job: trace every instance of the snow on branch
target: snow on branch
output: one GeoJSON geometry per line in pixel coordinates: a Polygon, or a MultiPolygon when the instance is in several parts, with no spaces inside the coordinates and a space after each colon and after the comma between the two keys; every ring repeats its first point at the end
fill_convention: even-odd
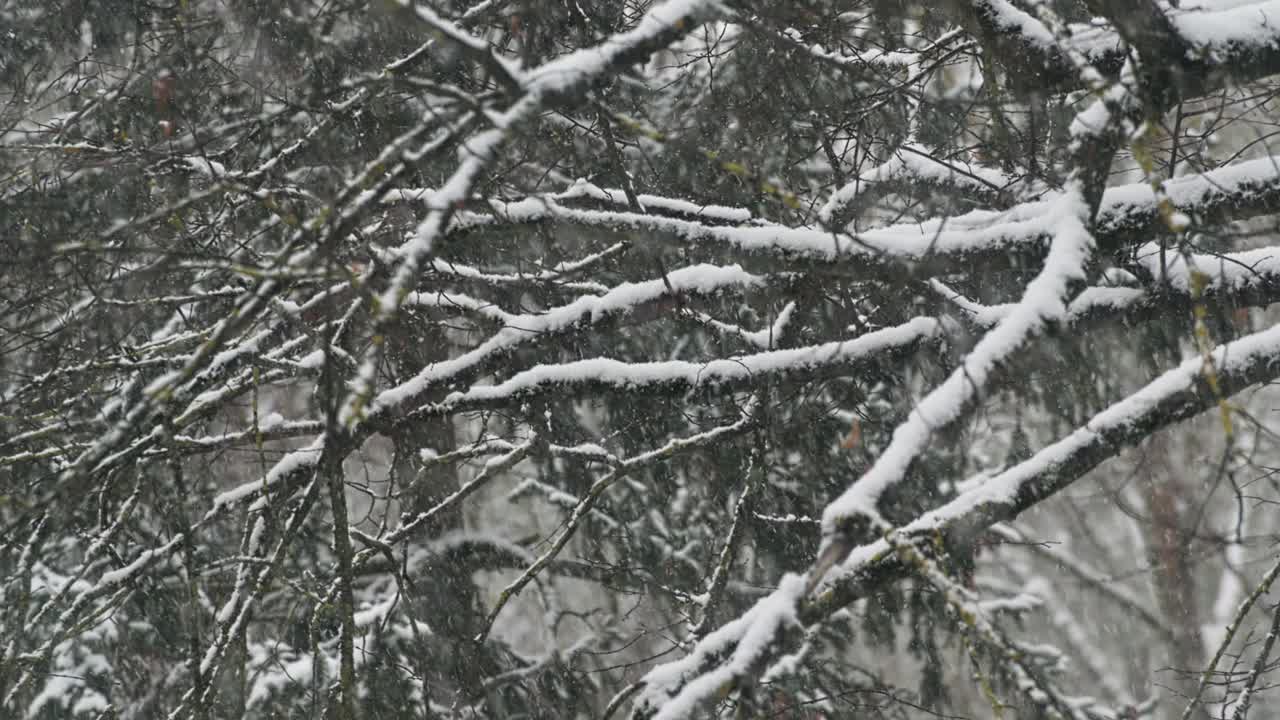
{"type": "Polygon", "coordinates": [[[819,211],[818,219],[824,226],[842,229],[857,212],[882,195],[892,192],[918,193],[945,192],[989,206],[1000,207],[1008,205],[1007,198],[1013,193],[1009,190],[1018,180],[1000,171],[973,165],[967,162],[946,160],[922,148],[906,145],[897,150],[886,162],[858,176],[836,190],[819,211]]]}
{"type": "Polygon", "coordinates": [[[835,719],[881,702],[885,713],[975,714],[966,697],[926,697],[966,678],[939,660],[953,639],[972,654],[983,700],[1091,720],[1152,714],[1156,700],[1135,698],[1149,668],[1113,653],[1112,616],[1141,629],[1142,654],[1206,673],[1173,689],[1222,714],[1270,713],[1276,617],[1255,612],[1276,571],[1257,581],[1271,536],[1276,440],[1263,392],[1227,399],[1280,377],[1280,329],[1240,337],[1280,300],[1280,252],[1262,219],[1280,214],[1280,156],[1261,157],[1274,112],[1268,77],[1280,69],[1280,1],[1086,2],[1098,20],[1032,0],[774,5],[702,0],[614,3],[398,1],[388,8],[322,2],[301,18],[282,3],[185,3],[173,19],[118,32],[101,12],[86,12],[71,33],[44,33],[42,14],[0,11],[17,64],[0,74],[0,245],[0,717],[154,715],[199,720],[213,708],[354,720],[412,706],[439,718],[569,715],[689,718],[713,707],[766,716],[804,707],[835,719]],[[1071,531],[1063,491],[1122,450],[1216,403],[1236,429],[1219,458],[1217,435],[1192,437],[1168,450],[1169,487],[1146,465],[1138,483],[1088,498],[1089,554],[1032,547],[1037,566],[991,538],[1029,542],[1071,531]],[[1226,585],[1207,624],[1177,608],[1197,596],[1191,556],[1226,585]],[[863,641],[910,630],[910,673],[863,641]],[[1153,586],[1108,584],[1132,564],[1130,545],[1146,547],[1153,586]],[[1044,565],[1085,586],[1066,594],[1044,565]],[[920,698],[902,691],[925,669],[920,698]]]}
{"type": "MultiPolygon", "coordinates": [[[[964,492],[956,498],[894,530],[900,538],[928,537],[938,533],[971,538],[996,523],[1007,521],[1072,484],[1091,469],[1156,430],[1201,413],[1219,402],[1203,381],[1203,361],[1196,356],[1158,378],[1138,392],[1104,410],[1079,429],[1026,460],[964,492]]],[[[636,702],[637,717],[685,717],[722,688],[730,687],[783,654],[794,625],[819,623],[841,607],[911,573],[911,569],[894,554],[892,544],[882,539],[857,547],[825,578],[816,598],[809,600],[800,595],[802,577],[788,574],[780,588],[743,615],[702,639],[685,657],[660,666],[645,676],[645,689],[636,702]]],[[[1280,327],[1274,327],[1217,348],[1214,352],[1222,388],[1229,394],[1280,377],[1280,327]]]]}
{"type": "MultiPolygon", "coordinates": [[[[830,264],[867,274],[898,270],[907,265],[946,272],[969,262],[998,267],[1020,259],[1034,259],[1044,254],[1051,231],[1045,220],[1060,197],[1051,195],[1041,199],[1022,202],[1004,211],[976,210],[956,216],[868,229],[851,236],[803,227],[710,225],[693,220],[615,210],[595,210],[565,206],[550,195],[514,201],[490,201],[492,214],[459,214],[448,232],[453,235],[506,224],[569,223],[627,233],[641,231],[671,238],[691,249],[731,253],[746,262],[766,257],[771,261],[830,264]]],[[[1165,191],[1180,212],[1209,220],[1224,218],[1244,219],[1280,209],[1280,167],[1273,156],[1235,163],[1166,182],[1165,191]]],[[[1094,224],[1099,253],[1113,254],[1139,247],[1164,226],[1153,191],[1147,182],[1106,188],[1094,224]]],[[[932,172],[949,173],[942,165],[930,164],[932,172]]]]}
{"type": "Polygon", "coordinates": [[[1067,195],[1051,216],[1056,235],[1043,271],[1028,286],[1020,303],[984,336],[947,380],[921,400],[907,420],[895,430],[892,442],[879,456],[872,467],[824,511],[824,525],[828,533],[857,517],[868,517],[878,524],[881,517],[878,505],[882,495],[905,476],[908,469],[936,433],[963,419],[982,397],[991,379],[1012,356],[1051,323],[1063,319],[1071,293],[1071,286],[1083,279],[1083,271],[1092,250],[1093,241],[1085,226],[1087,210],[1080,198],[1067,195]]]}
{"type": "Polygon", "coordinates": [[[771,351],[706,362],[669,361],[630,363],[606,358],[599,358],[533,367],[497,385],[479,385],[447,395],[441,402],[424,405],[413,412],[415,417],[448,414],[470,409],[502,405],[539,393],[563,392],[567,389],[673,393],[715,388],[729,390],[775,379],[806,379],[832,374],[845,374],[860,366],[874,364],[912,353],[924,343],[941,337],[942,324],[933,318],[918,317],[900,326],[870,332],[852,340],[831,342],[816,346],[771,351]]]}
{"type": "MultiPolygon", "coordinates": [[[[713,4],[702,0],[670,0],[650,8],[632,30],[612,36],[597,46],[576,51],[528,71],[518,80],[523,94],[506,111],[489,118],[495,127],[475,134],[461,143],[460,162],[447,181],[432,196],[431,209],[399,252],[400,257],[391,279],[373,305],[375,338],[384,335],[417,278],[435,243],[445,231],[455,210],[467,200],[480,176],[497,158],[497,152],[515,130],[535,117],[547,104],[569,96],[623,63],[638,61],[692,29],[694,25],[712,14],[713,4]]],[[[343,403],[342,422],[348,426],[362,418],[373,398],[376,370],[382,356],[382,342],[376,341],[361,363],[354,386],[343,403]]]]}

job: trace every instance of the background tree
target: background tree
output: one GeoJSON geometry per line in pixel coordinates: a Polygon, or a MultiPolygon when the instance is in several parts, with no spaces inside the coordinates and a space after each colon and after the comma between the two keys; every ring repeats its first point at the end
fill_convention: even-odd
{"type": "Polygon", "coordinates": [[[0,633],[0,715],[31,718],[878,717],[1242,718],[1275,712],[1274,684],[1277,464],[1271,381],[1280,375],[1280,334],[1269,306],[1280,297],[1272,74],[1280,70],[1280,2],[1088,0],[558,2],[36,2],[0,1],[0,633]]]}

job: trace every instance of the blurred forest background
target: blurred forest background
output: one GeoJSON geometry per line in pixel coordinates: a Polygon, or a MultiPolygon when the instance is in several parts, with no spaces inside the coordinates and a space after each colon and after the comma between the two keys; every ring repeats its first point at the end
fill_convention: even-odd
{"type": "Polygon", "coordinates": [[[1280,713],[1278,560],[1280,315],[1280,154],[1276,153],[1280,1],[1120,0],[480,0],[0,0],[0,718],[174,718],[903,718],[1240,719],[1280,713]]]}

